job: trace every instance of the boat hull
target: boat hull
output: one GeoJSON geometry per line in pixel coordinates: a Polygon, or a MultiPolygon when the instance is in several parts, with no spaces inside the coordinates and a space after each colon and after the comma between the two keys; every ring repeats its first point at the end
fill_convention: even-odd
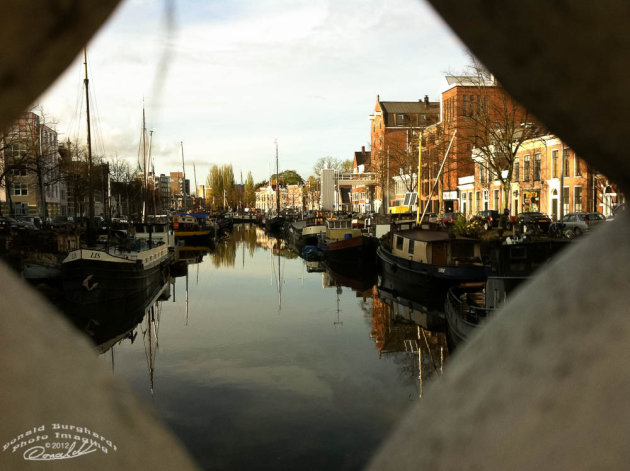
{"type": "Polygon", "coordinates": [[[376,267],[376,250],[378,243],[376,239],[363,235],[344,239],[329,243],[324,250],[324,256],[327,262],[349,264],[363,263],[363,265],[376,267]]]}
{"type": "Polygon", "coordinates": [[[466,301],[466,294],[482,291],[484,285],[472,288],[456,287],[449,288],[444,307],[448,328],[449,337],[453,346],[457,346],[466,340],[479,325],[490,315],[496,310],[488,309],[473,304],[466,301]]]}
{"type": "Polygon", "coordinates": [[[157,284],[164,284],[169,278],[169,257],[165,257],[159,261],[145,265],[141,260],[120,262],[79,257],[74,260],[67,261],[62,264],[62,282],[65,300],[76,304],[87,305],[109,303],[118,301],[124,303],[129,299],[145,296],[149,297],[157,284]]]}
{"type": "Polygon", "coordinates": [[[381,245],[376,252],[381,276],[379,284],[386,289],[398,293],[408,299],[417,299],[417,294],[430,294],[438,304],[442,304],[449,287],[468,281],[483,281],[487,279],[488,273],[487,267],[480,265],[467,265],[459,266],[437,265],[408,260],[394,255],[381,245]]]}

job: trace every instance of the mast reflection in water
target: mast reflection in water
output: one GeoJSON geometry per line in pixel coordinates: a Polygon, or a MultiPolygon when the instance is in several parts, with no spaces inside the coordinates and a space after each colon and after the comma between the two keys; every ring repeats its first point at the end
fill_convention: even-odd
{"type": "MultiPolygon", "coordinates": [[[[423,380],[439,374],[444,344],[427,317],[419,332],[416,319],[409,318],[409,309],[380,298],[373,274],[338,273],[329,267],[307,265],[281,240],[269,237],[259,228],[236,224],[230,239],[216,242],[216,246],[193,264],[187,264],[178,281],[171,286],[171,301],[159,303],[135,334],[142,333],[144,342],[125,340],[117,343],[115,375],[129,383],[138,396],[154,399],[147,401],[187,447],[204,469],[361,469],[396,422],[419,396],[418,349],[421,353],[423,380]],[[417,342],[411,350],[406,346],[407,339],[417,342]],[[147,388],[147,359],[150,367],[147,388]]],[[[101,357],[108,368],[110,359],[105,355],[101,357]]]]}

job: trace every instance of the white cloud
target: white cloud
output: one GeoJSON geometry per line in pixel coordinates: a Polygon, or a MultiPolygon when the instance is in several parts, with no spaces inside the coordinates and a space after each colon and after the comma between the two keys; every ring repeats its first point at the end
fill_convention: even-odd
{"type": "MultiPolygon", "coordinates": [[[[442,74],[449,68],[461,68],[467,59],[462,47],[426,4],[411,0],[290,1],[286,0],[245,1],[177,1],[177,26],[170,36],[163,24],[164,3],[153,0],[133,0],[124,4],[89,46],[90,80],[96,98],[97,124],[107,154],[125,156],[135,161],[139,138],[142,98],[146,100],[148,127],[154,128],[154,154],[158,173],[178,170],[180,159],[179,141],[183,140],[187,162],[195,161],[198,175],[206,175],[211,163],[233,163],[235,169],[252,170],[256,181],[267,177],[269,162],[273,159],[275,138],[280,139],[281,167],[292,168],[307,177],[317,157],[331,155],[345,159],[369,141],[369,116],[377,93],[389,100],[418,100],[428,93],[433,101],[438,99],[442,74]],[[166,61],[167,69],[158,71],[159,61],[166,61]],[[157,96],[153,96],[156,82],[162,85],[157,96]]],[[[58,130],[73,137],[82,130],[84,116],[79,111],[82,76],[80,59],[39,102],[59,120],[58,130]]]]}

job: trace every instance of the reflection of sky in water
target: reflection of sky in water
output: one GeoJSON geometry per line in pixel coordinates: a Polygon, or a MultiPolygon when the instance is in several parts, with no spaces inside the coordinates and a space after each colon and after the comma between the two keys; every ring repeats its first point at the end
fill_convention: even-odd
{"type": "MultiPolygon", "coordinates": [[[[417,392],[414,379],[401,373],[401,354],[385,356],[379,360],[374,342],[371,338],[371,300],[364,303],[368,313],[361,309],[361,300],[348,287],[340,294],[341,326],[332,325],[337,319],[337,294],[335,288],[322,288],[322,273],[307,273],[301,259],[280,258],[282,277],[282,303],[279,311],[277,283],[278,258],[262,248],[244,252],[245,267],[239,243],[233,266],[214,267],[208,254],[199,266],[189,266],[189,312],[187,326],[185,308],[185,278],[177,278],[174,298],[162,303],[159,330],[159,348],[155,361],[155,395],[150,397],[147,364],[141,332],[133,345],[126,341],[115,348],[116,375],[128,381],[136,393],[154,406],[157,414],[167,422],[204,468],[227,468],[350,469],[362,466],[417,392]]],[[[103,362],[110,362],[108,354],[101,357],[103,362]]]]}

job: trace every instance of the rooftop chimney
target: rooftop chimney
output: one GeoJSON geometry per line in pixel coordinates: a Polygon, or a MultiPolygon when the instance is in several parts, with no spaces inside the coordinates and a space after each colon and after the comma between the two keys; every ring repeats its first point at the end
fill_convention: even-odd
{"type": "Polygon", "coordinates": [[[377,94],[377,102],[380,102],[380,96],[381,95],[377,94]]]}
{"type": "Polygon", "coordinates": [[[365,146],[362,146],[362,152],[364,155],[365,151],[365,146]]]}
{"type": "Polygon", "coordinates": [[[428,95],[425,95],[424,97],[424,101],[425,105],[427,105],[428,107],[429,103],[429,99],[428,95]]]}

